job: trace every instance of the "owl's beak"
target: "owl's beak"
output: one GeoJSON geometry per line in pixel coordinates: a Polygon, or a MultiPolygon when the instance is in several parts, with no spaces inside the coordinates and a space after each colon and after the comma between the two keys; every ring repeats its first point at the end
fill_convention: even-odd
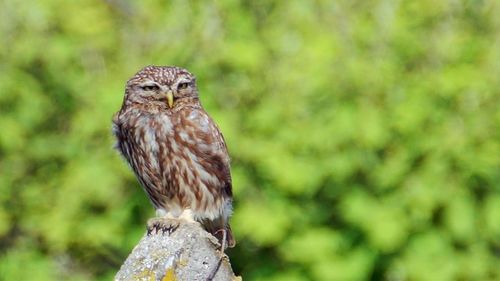
{"type": "Polygon", "coordinates": [[[169,108],[172,108],[174,103],[174,99],[173,92],[169,90],[167,93],[167,103],[169,108]]]}

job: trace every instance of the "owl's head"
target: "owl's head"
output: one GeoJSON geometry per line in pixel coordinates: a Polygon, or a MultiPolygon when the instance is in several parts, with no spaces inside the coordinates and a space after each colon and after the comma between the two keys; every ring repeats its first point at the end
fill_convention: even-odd
{"type": "Polygon", "coordinates": [[[130,79],[127,81],[125,97],[126,101],[137,104],[156,105],[163,107],[174,108],[178,103],[190,99],[198,99],[198,91],[196,85],[196,80],[195,76],[185,69],[179,67],[169,66],[146,66],[138,72],[130,79]]]}

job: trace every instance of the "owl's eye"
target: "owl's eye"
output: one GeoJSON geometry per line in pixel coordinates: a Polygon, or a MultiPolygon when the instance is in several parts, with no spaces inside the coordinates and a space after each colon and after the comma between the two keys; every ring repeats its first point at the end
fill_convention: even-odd
{"type": "Polygon", "coordinates": [[[185,89],[189,87],[190,83],[188,82],[183,82],[178,84],[178,88],[179,90],[181,89],[185,89]]]}
{"type": "Polygon", "coordinates": [[[141,89],[145,91],[152,91],[159,90],[159,86],[157,85],[145,85],[141,86],[141,89]]]}

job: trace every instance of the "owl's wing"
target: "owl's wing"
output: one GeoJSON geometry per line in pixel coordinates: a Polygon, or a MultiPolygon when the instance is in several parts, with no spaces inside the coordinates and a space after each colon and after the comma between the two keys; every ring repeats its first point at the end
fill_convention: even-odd
{"type": "Polygon", "coordinates": [[[191,130],[193,143],[191,145],[191,149],[196,156],[196,161],[204,167],[205,171],[211,175],[216,177],[218,184],[214,185],[213,182],[205,182],[206,186],[217,196],[221,196],[226,199],[226,203],[222,212],[222,216],[213,221],[205,221],[202,223],[207,231],[211,232],[223,244],[223,237],[221,230],[226,234],[225,241],[229,247],[234,247],[236,243],[228,221],[231,212],[232,190],[232,186],[230,170],[230,160],[224,138],[217,125],[201,107],[197,107],[185,112],[183,123],[184,128],[190,128],[191,130]]]}
{"type": "Polygon", "coordinates": [[[220,130],[217,125],[209,115],[201,108],[192,108],[183,116],[185,117],[183,121],[184,125],[192,128],[195,154],[197,155],[200,164],[204,166],[206,170],[216,176],[221,184],[217,187],[225,197],[232,198],[232,183],[230,171],[230,160],[224,138],[220,130]]]}

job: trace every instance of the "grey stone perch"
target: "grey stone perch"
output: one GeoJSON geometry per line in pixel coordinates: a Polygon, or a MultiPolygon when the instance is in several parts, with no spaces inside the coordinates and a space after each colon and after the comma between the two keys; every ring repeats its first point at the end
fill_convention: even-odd
{"type": "Polygon", "coordinates": [[[221,260],[220,246],[216,238],[207,232],[197,223],[180,220],[161,218],[155,218],[148,221],[148,231],[136,246],[121,267],[114,279],[119,281],[144,280],[152,281],[215,280],[225,281],[234,280],[241,280],[241,277],[236,277],[233,272],[227,255],[221,260]]]}

